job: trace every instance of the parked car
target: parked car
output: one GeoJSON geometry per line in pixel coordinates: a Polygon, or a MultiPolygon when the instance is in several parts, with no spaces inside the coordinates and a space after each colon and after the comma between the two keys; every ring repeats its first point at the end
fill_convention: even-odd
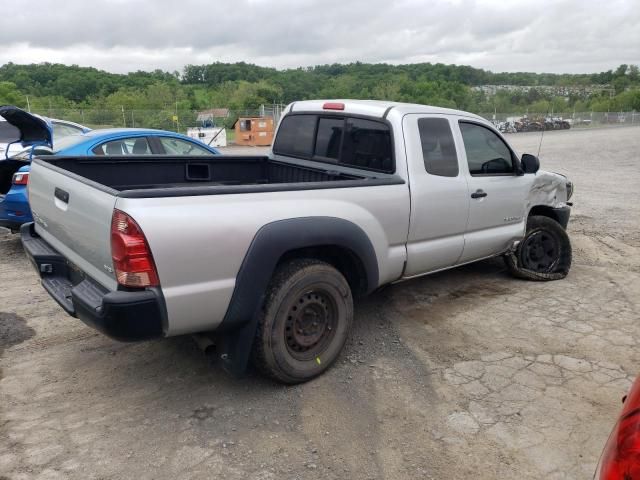
{"type": "Polygon", "coordinates": [[[604,451],[601,457],[596,476],[601,480],[640,480],[640,377],[637,377],[627,395],[623,399],[623,407],[618,419],[606,443],[604,451]]]}
{"type": "Polygon", "coordinates": [[[5,107],[0,107],[0,115],[7,114],[9,121],[30,141],[24,142],[26,148],[9,159],[0,162],[0,225],[16,232],[23,223],[33,221],[28,203],[27,188],[31,159],[33,155],[69,155],[92,156],[117,155],[213,155],[218,154],[217,150],[189,137],[169,131],[123,128],[94,130],[68,135],[58,139],[55,126],[51,128],[41,119],[21,110],[17,114],[14,109],[8,115],[5,107]]]}
{"type": "MultiPolygon", "coordinates": [[[[0,114],[0,160],[8,158],[24,150],[26,145],[20,141],[20,130],[4,118],[3,113],[7,114],[14,109],[24,112],[16,107],[4,106],[0,108],[3,111],[0,114]]],[[[70,135],[85,133],[92,129],[70,121],[49,118],[34,114],[28,114],[45,122],[52,131],[52,136],[55,141],[70,135]]]]}
{"type": "Polygon", "coordinates": [[[22,244],[51,296],[70,314],[118,340],[137,340],[185,334],[201,334],[212,340],[223,366],[237,374],[245,369],[252,350],[255,366],[275,379],[287,383],[303,382],[322,373],[336,360],[348,336],[353,316],[353,297],[370,293],[382,286],[494,256],[504,256],[511,273],[532,280],[559,280],[569,273],[572,251],[567,232],[572,186],[563,175],[540,171],[537,157],[526,154],[520,158],[499,132],[483,118],[466,112],[419,105],[369,101],[301,101],[286,107],[269,156],[186,157],[135,156],[116,162],[98,158],[89,161],[83,156],[42,156],[33,161],[29,193],[35,222],[21,227],[22,244]]]}

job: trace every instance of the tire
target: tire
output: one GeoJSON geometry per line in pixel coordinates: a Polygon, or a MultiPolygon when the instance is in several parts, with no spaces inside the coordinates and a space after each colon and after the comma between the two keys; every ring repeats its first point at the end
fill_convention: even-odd
{"type": "Polygon", "coordinates": [[[331,265],[315,259],[295,259],[280,266],[276,271],[269,285],[260,314],[253,351],[253,362],[258,370],[277,381],[289,384],[305,382],[319,375],[329,368],[338,357],[348,337],[353,319],[353,302],[351,290],[343,275],[331,265]]]}
{"type": "Polygon", "coordinates": [[[570,241],[566,232],[559,223],[549,217],[541,216],[530,216],[527,222],[527,230],[524,238],[520,243],[516,251],[505,255],[505,262],[510,272],[518,278],[537,281],[551,281],[565,278],[569,272],[572,261],[572,250],[570,241]]]}

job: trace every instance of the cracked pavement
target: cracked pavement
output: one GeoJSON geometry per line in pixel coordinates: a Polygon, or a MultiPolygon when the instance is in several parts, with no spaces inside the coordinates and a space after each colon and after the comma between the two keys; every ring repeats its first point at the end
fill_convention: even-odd
{"type": "MultiPolygon", "coordinates": [[[[637,201],[639,127],[588,131],[546,132],[540,156],[543,168],[568,174],[577,187],[569,230],[574,249],[574,264],[567,279],[544,284],[510,278],[500,260],[491,260],[387,287],[356,304],[355,330],[338,363],[322,377],[302,386],[282,387],[253,374],[237,381],[210,364],[188,336],[136,344],[115,343],[64,314],[40,287],[16,237],[0,232],[0,479],[248,478],[253,479],[422,479],[458,478],[589,479],[621,406],[621,398],[640,369],[638,310],[640,294],[640,205],[637,201]]],[[[540,134],[521,134],[508,137],[520,152],[537,152],[540,134]]]]}

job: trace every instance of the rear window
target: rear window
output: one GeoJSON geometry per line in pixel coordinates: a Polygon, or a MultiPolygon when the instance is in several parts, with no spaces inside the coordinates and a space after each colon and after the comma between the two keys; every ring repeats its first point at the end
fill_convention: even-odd
{"type": "Polygon", "coordinates": [[[318,117],[314,115],[293,115],[284,117],[275,140],[273,148],[274,153],[292,156],[298,156],[307,158],[313,154],[315,126],[318,117]]]}
{"type": "Polygon", "coordinates": [[[344,118],[320,118],[318,124],[318,128],[316,140],[315,156],[339,160],[340,149],[344,124],[344,118]]]}
{"type": "Polygon", "coordinates": [[[370,120],[347,118],[346,122],[346,126],[340,158],[339,162],[351,166],[380,171],[393,171],[393,166],[391,146],[391,137],[389,128],[386,124],[370,120]]]}
{"type": "Polygon", "coordinates": [[[284,117],[277,134],[273,149],[276,154],[305,158],[330,163],[336,163],[358,168],[391,173],[394,168],[390,127],[385,123],[380,121],[340,116],[326,116],[306,114],[295,114],[284,117]]]}

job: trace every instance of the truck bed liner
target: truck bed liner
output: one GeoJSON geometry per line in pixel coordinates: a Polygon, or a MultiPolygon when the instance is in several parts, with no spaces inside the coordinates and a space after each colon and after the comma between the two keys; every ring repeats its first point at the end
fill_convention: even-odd
{"type": "Polygon", "coordinates": [[[329,188],[336,188],[403,183],[402,179],[395,175],[372,173],[364,171],[356,173],[342,171],[338,165],[333,169],[296,164],[294,160],[287,162],[274,160],[266,156],[223,156],[213,157],[191,156],[143,156],[81,157],[43,156],[35,161],[121,197],[138,198],[147,197],[204,195],[329,188]]]}

